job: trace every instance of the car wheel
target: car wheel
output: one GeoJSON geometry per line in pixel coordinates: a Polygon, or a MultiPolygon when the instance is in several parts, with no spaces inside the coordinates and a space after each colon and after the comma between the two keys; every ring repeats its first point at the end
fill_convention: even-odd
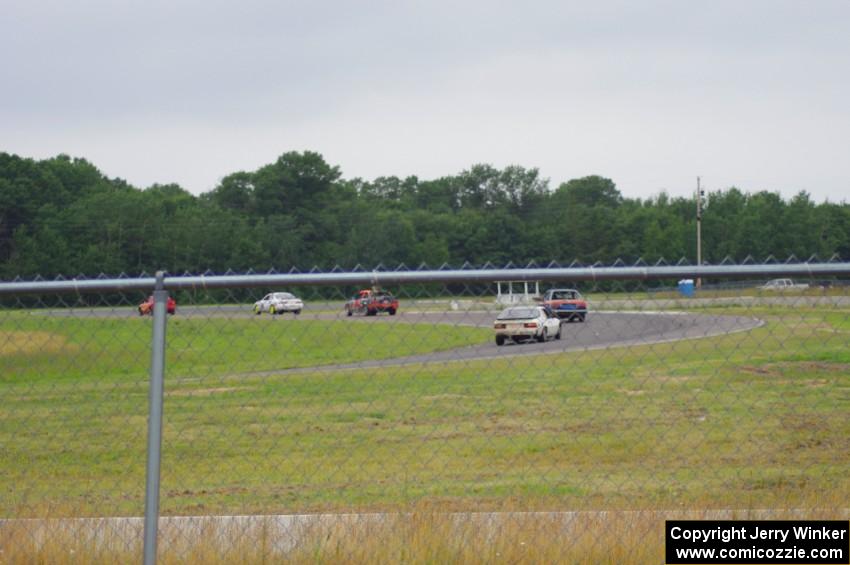
{"type": "Polygon", "coordinates": [[[501,346],[504,345],[505,341],[505,337],[501,335],[499,335],[495,337],[495,342],[497,346],[501,346]]]}
{"type": "Polygon", "coordinates": [[[301,312],[301,310],[296,310],[293,312],[295,316],[299,315],[301,312]]]}
{"type": "Polygon", "coordinates": [[[536,340],[541,343],[545,342],[547,339],[547,329],[544,327],[540,335],[535,337],[536,340]]]}
{"type": "Polygon", "coordinates": [[[394,308],[390,308],[389,310],[388,308],[388,312],[390,316],[394,316],[396,314],[396,310],[394,308]]]}
{"type": "Polygon", "coordinates": [[[257,315],[261,315],[262,311],[262,309],[259,305],[255,305],[254,308],[254,313],[257,315]]]}
{"type": "Polygon", "coordinates": [[[562,336],[561,331],[561,325],[559,324],[558,330],[556,334],[555,333],[555,338],[556,340],[560,340],[562,336]]]}
{"type": "Polygon", "coordinates": [[[586,314],[584,313],[578,315],[577,320],[579,322],[584,322],[586,318],[586,314]]]}
{"type": "Polygon", "coordinates": [[[141,307],[139,307],[138,310],[139,315],[142,316],[144,315],[144,313],[141,307]]]}
{"type": "Polygon", "coordinates": [[[272,304],[269,308],[269,312],[272,316],[273,315],[277,314],[276,307],[273,305],[272,304]]]}
{"type": "Polygon", "coordinates": [[[347,316],[350,317],[354,314],[353,313],[351,309],[347,309],[346,312],[347,316]]]}

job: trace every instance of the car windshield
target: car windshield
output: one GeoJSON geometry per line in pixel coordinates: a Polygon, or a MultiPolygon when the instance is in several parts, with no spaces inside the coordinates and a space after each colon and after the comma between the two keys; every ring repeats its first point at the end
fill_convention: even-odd
{"type": "Polygon", "coordinates": [[[275,294],[275,298],[283,300],[293,299],[295,298],[293,294],[286,292],[282,292],[284,293],[277,293],[275,294]]]}
{"type": "Polygon", "coordinates": [[[553,291],[552,295],[552,299],[559,300],[571,300],[577,298],[577,293],[575,291],[565,290],[560,291],[553,291]]]}
{"type": "Polygon", "coordinates": [[[506,308],[498,317],[499,320],[522,319],[538,318],[539,313],[536,308],[520,307],[506,308]]]}

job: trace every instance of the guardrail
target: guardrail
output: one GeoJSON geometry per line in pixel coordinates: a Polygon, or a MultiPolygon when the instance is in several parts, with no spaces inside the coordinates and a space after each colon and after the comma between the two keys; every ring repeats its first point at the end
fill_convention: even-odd
{"type": "Polygon", "coordinates": [[[409,271],[390,271],[230,275],[184,275],[172,276],[163,271],[156,276],[136,279],[79,279],[47,281],[21,281],[0,283],[0,295],[47,294],[80,294],[104,292],[150,291],[157,287],[157,277],[162,275],[162,289],[167,290],[195,290],[295,286],[393,285],[425,283],[491,283],[502,281],[572,282],[577,281],[643,281],[665,279],[700,278],[705,279],[739,279],[793,277],[815,278],[850,275],[850,263],[828,263],[777,264],[755,265],[603,267],[488,269],[456,269],[409,271]]]}

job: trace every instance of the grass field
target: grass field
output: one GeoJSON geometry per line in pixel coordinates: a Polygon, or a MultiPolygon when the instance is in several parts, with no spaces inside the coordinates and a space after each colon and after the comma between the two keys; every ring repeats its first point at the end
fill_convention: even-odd
{"type": "MultiPolygon", "coordinates": [[[[441,326],[438,332],[429,327],[410,324],[373,324],[368,326],[343,320],[321,321],[282,317],[263,316],[255,318],[169,318],[167,329],[168,344],[166,361],[169,377],[176,379],[224,376],[235,373],[257,372],[397,357],[454,348],[477,343],[491,335],[487,330],[461,326],[441,326]]],[[[73,387],[89,382],[101,385],[105,382],[126,383],[147,375],[150,362],[151,318],[79,318],[11,313],[0,316],[0,368],[3,384],[32,384],[70,381],[73,387]]]]}
{"type": "MultiPolygon", "coordinates": [[[[487,329],[407,324],[388,326],[268,318],[169,320],[161,510],[166,514],[269,513],[398,509],[427,500],[445,509],[609,509],[810,506],[820,500],[850,500],[850,311],[734,310],[766,320],[766,326],[745,334],[648,346],[509,359],[359,370],[274,374],[271,370],[430,351],[490,339],[487,329]]],[[[4,405],[1,413],[0,506],[6,516],[81,515],[141,515],[143,507],[149,320],[64,319],[5,313],[0,318],[0,370],[4,405]]]]}

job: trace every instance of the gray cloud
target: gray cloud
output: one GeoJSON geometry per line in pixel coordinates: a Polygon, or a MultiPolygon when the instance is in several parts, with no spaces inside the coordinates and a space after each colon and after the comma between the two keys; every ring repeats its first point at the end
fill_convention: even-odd
{"type": "Polygon", "coordinates": [[[238,2],[7,2],[0,23],[0,49],[6,54],[0,97],[0,149],[40,158],[62,152],[86,157],[109,173],[141,186],[174,181],[197,193],[213,188],[220,177],[236,170],[252,170],[290,149],[315,149],[343,169],[345,176],[416,175],[427,178],[454,173],[476,162],[536,166],[555,183],[592,172],[612,177],[628,196],[648,196],[662,189],[687,195],[698,173],[715,189],[735,185],[751,190],[809,191],[818,198],[845,199],[850,168],[844,155],[850,116],[846,101],[850,92],[850,4],[842,1],[802,2],[610,2],[602,3],[382,2],[363,7],[354,3],[238,2]]]}

